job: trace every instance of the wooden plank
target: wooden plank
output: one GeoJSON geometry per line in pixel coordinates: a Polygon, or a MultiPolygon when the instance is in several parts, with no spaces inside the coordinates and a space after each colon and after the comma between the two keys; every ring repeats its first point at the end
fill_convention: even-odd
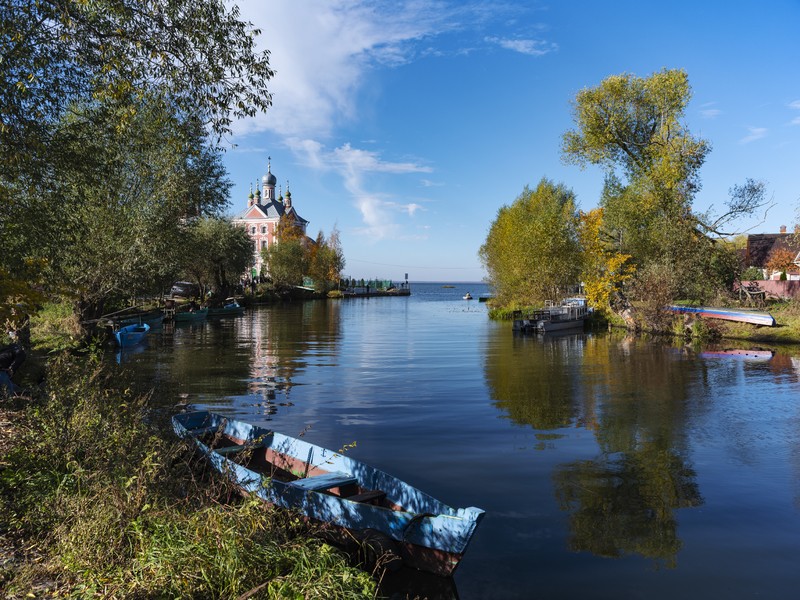
{"type": "Polygon", "coordinates": [[[332,472],[300,479],[290,482],[290,485],[311,491],[320,491],[336,487],[340,487],[357,483],[356,479],[350,474],[338,472],[332,472]]]}

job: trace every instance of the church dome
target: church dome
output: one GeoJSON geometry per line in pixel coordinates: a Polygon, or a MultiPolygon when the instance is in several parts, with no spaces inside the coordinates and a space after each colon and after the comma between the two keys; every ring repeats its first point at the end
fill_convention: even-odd
{"type": "Polygon", "coordinates": [[[269,185],[273,186],[276,184],[277,180],[275,176],[270,172],[267,173],[269,174],[264,175],[262,179],[263,184],[265,185],[269,185]]]}

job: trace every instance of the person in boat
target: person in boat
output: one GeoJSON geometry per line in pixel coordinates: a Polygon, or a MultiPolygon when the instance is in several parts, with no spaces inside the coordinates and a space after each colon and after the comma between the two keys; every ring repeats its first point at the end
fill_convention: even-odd
{"type": "Polygon", "coordinates": [[[0,392],[4,392],[10,394],[17,394],[23,390],[13,382],[12,378],[26,357],[26,353],[20,344],[14,343],[0,348],[0,392]]]}

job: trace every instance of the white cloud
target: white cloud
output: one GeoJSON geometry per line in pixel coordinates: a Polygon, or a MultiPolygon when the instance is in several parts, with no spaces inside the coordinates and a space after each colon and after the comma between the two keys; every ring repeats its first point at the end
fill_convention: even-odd
{"type": "Polygon", "coordinates": [[[485,41],[498,45],[503,48],[513,51],[532,56],[542,56],[551,52],[558,50],[558,45],[554,43],[541,40],[529,39],[513,39],[493,37],[486,37],[485,41]]]}
{"type": "Polygon", "coordinates": [[[789,108],[800,110],[800,100],[796,100],[788,104],[789,108]]]}
{"type": "Polygon", "coordinates": [[[790,121],[790,125],[800,125],[800,116],[796,117],[790,121]]]}
{"type": "Polygon", "coordinates": [[[368,189],[367,177],[370,173],[407,174],[432,172],[432,168],[411,162],[391,162],[382,160],[377,152],[354,148],[348,143],[328,152],[321,143],[313,140],[292,138],[286,142],[290,148],[309,168],[334,172],[342,176],[344,188],[352,195],[354,204],[361,214],[364,225],[359,232],[375,239],[397,238],[401,236],[401,227],[393,221],[397,214],[405,214],[412,218],[423,206],[414,203],[406,204],[398,204],[384,194],[373,192],[368,189]]]}
{"type": "Polygon", "coordinates": [[[357,117],[355,98],[370,70],[377,64],[394,65],[405,64],[413,55],[412,43],[438,33],[447,28],[448,12],[435,3],[413,2],[384,4],[380,6],[357,0],[238,0],[242,19],[250,21],[263,32],[258,41],[261,49],[270,50],[270,64],[277,73],[269,86],[273,96],[273,105],[266,113],[237,123],[237,134],[270,130],[286,136],[309,136],[324,137],[329,135],[338,122],[357,117]]]}
{"type": "Polygon", "coordinates": [[[747,144],[760,139],[766,137],[768,131],[766,128],[756,127],[748,127],[749,134],[743,138],[739,140],[739,144],[747,144]]]}

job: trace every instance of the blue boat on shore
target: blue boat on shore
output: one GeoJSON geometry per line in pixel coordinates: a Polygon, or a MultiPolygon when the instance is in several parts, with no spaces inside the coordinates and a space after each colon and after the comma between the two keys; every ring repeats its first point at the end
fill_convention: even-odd
{"type": "Polygon", "coordinates": [[[705,318],[712,318],[747,323],[764,326],[775,326],[776,322],[773,316],[767,312],[739,309],[716,308],[700,306],[692,306],[670,305],[665,308],[669,311],[678,314],[690,314],[705,318]]]}
{"type": "Polygon", "coordinates": [[[113,332],[114,337],[119,347],[124,348],[133,346],[142,342],[150,330],[150,326],[146,323],[141,324],[133,324],[122,327],[113,332]]]}
{"type": "Polygon", "coordinates": [[[443,576],[450,576],[456,569],[485,511],[477,508],[452,508],[393,476],[336,452],[266,429],[206,411],[177,414],[172,420],[175,432],[181,437],[191,439],[216,470],[223,474],[245,493],[256,495],[267,503],[294,510],[315,521],[328,524],[366,542],[380,535],[384,563],[400,563],[443,576]]]}

